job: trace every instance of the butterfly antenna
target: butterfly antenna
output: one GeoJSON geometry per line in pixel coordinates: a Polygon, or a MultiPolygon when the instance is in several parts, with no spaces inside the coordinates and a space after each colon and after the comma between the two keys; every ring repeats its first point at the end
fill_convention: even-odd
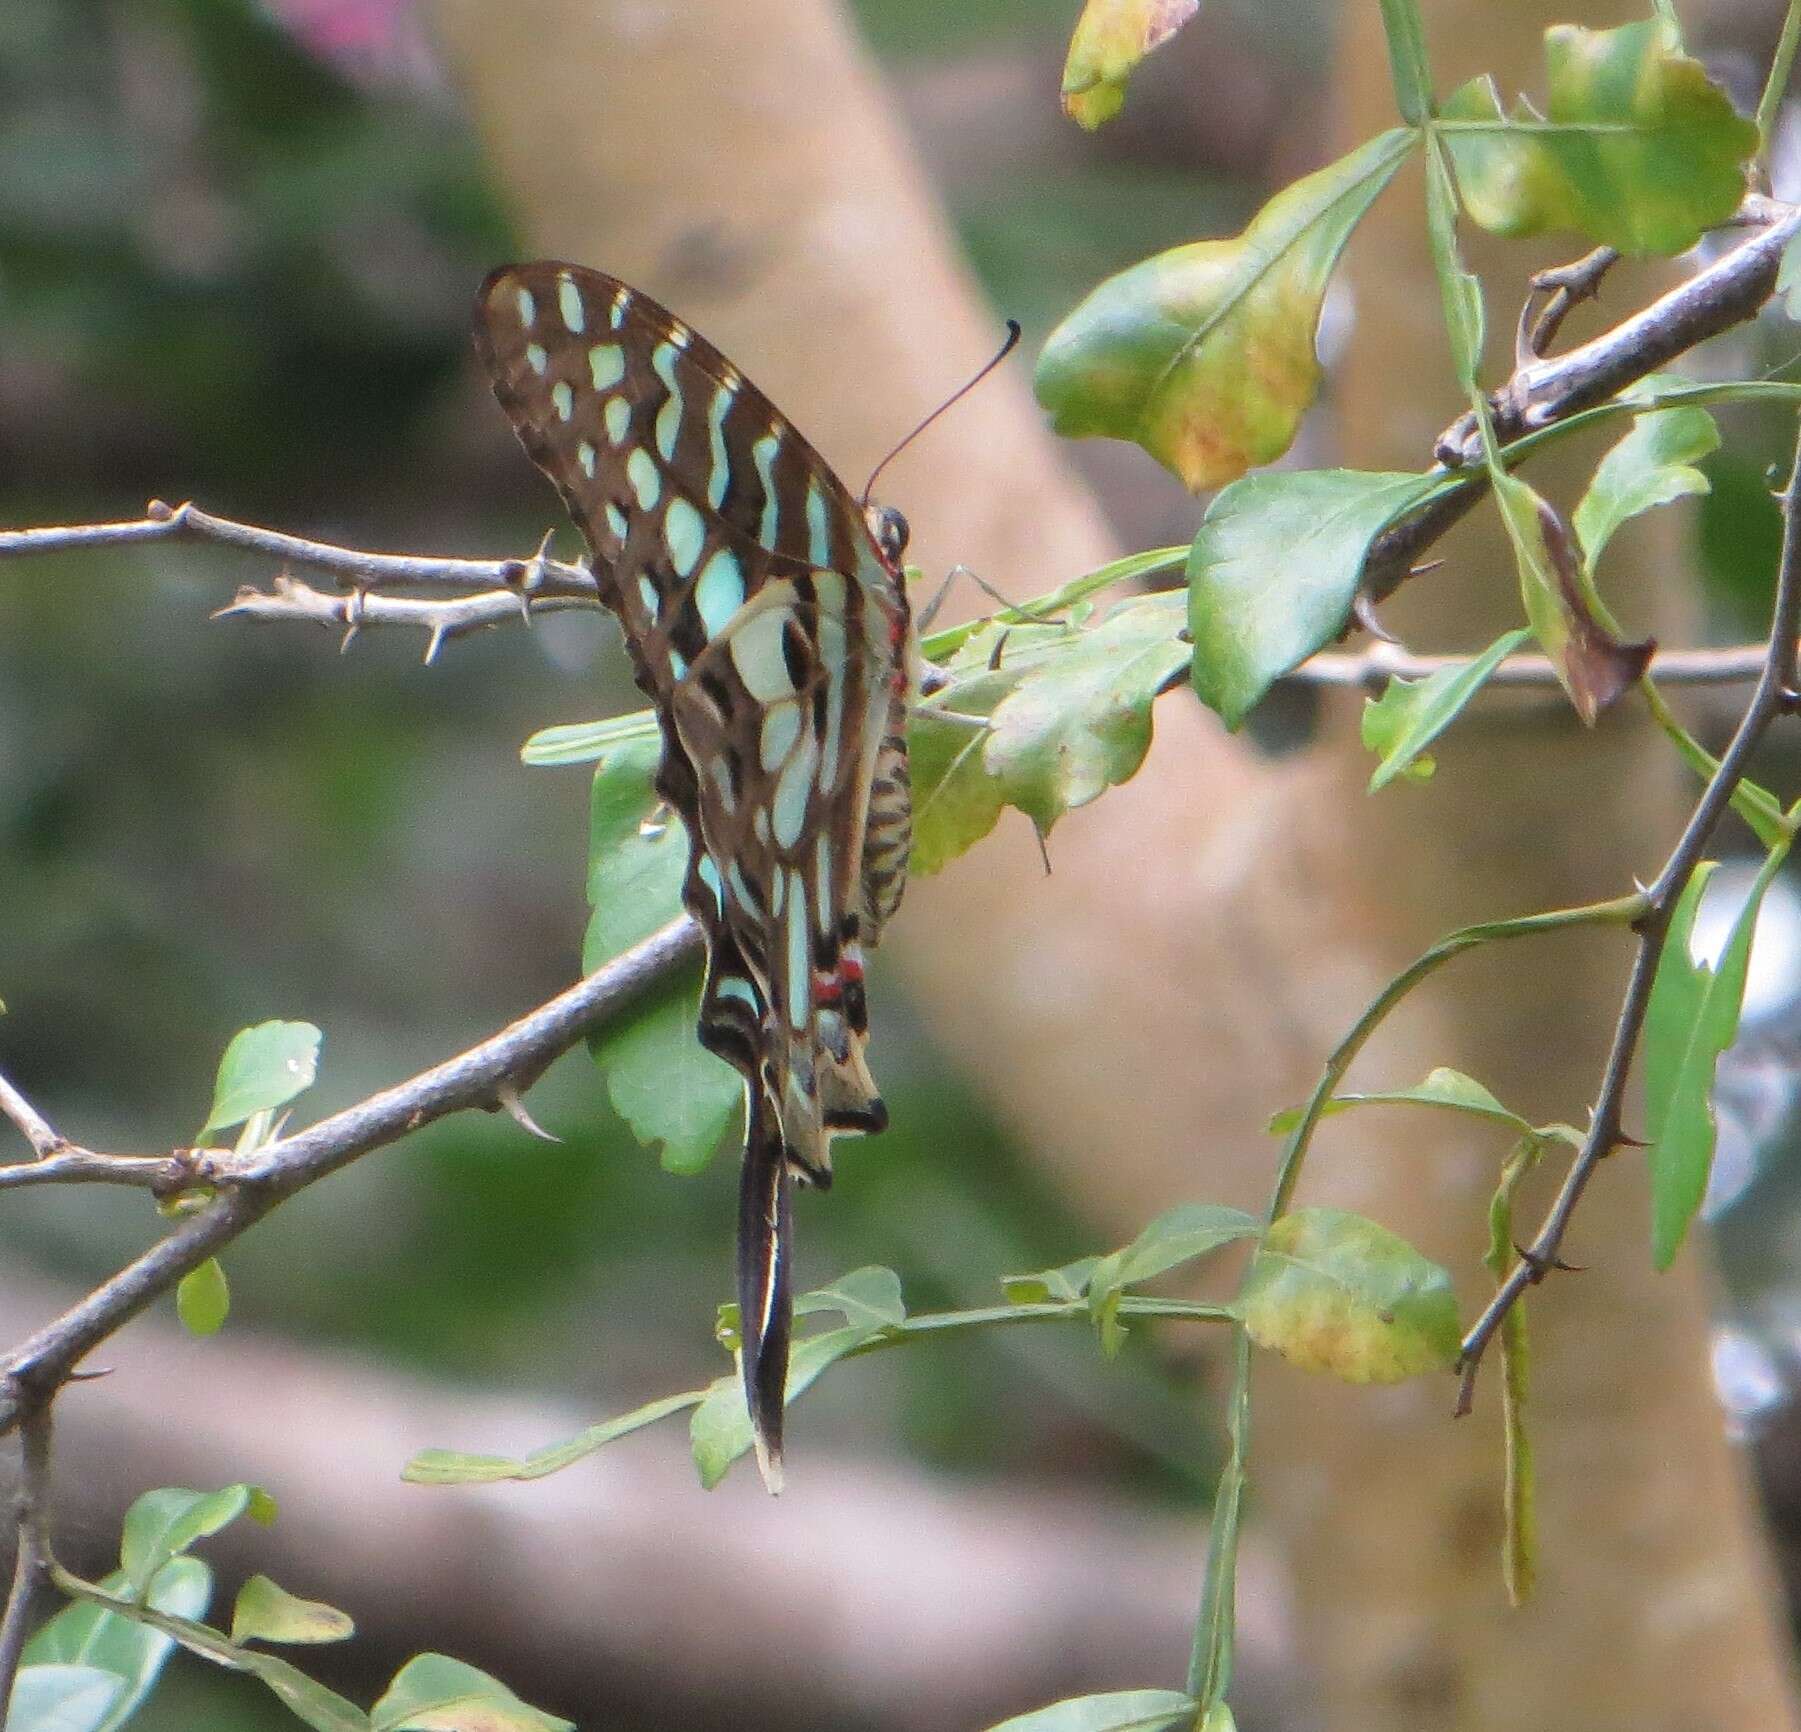
{"type": "Polygon", "coordinates": [[[858,503],[867,509],[876,481],[891,462],[948,410],[969,393],[1004,361],[1020,341],[1022,332],[1019,322],[1010,318],[1006,322],[1008,335],[997,353],[949,397],[935,408],[886,454],[871,473],[858,503]]]}

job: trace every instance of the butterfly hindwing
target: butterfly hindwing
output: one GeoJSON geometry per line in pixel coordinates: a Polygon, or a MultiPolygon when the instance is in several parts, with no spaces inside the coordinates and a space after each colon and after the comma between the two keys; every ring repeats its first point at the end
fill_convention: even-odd
{"type": "Polygon", "coordinates": [[[692,846],[683,899],[709,938],[699,1036],[745,1076],[748,1106],[739,1256],[746,1392],[768,1478],[779,1471],[781,1405],[788,1347],[789,1184],[794,1177],[828,1183],[833,1132],[881,1129],[886,1114],[864,1061],[862,955],[899,899],[907,845],[904,644],[908,618],[898,572],[875,545],[861,508],[814,450],[724,355],[650,298],[599,272],[547,260],[495,271],[479,295],[474,330],[498,397],[532,460],[552,479],[588,542],[602,599],[619,616],[638,683],[654,703],[664,735],[658,788],[684,823],[692,846]]]}

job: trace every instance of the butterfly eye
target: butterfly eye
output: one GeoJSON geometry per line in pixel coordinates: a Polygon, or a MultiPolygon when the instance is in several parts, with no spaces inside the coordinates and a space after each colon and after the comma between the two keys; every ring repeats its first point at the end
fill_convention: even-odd
{"type": "Polygon", "coordinates": [[[909,527],[903,514],[893,507],[871,506],[867,513],[871,533],[885,562],[894,567],[898,567],[904,555],[909,537],[909,527]]]}

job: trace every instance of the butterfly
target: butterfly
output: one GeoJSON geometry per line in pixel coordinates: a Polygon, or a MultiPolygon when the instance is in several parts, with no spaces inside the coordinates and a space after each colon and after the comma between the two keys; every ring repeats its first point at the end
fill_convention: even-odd
{"type": "Polygon", "coordinates": [[[888,1114],[866,1063],[865,957],[902,899],[912,835],[905,730],[917,662],[902,569],[908,526],[898,511],[860,501],[731,360],[657,302],[608,274],[542,260],[495,269],[478,292],[473,335],[498,399],[529,457],[554,483],[587,542],[601,599],[619,618],[637,682],[654,705],[663,740],[655,787],[684,825],[691,845],[682,900],[704,931],[709,951],[697,1029],[701,1043],[739,1070],[747,1093],[737,1267],[743,1385],[763,1479],[780,1489],[784,1397],[791,1335],[792,1185],[828,1186],[834,1134],[882,1131],[888,1114]]]}

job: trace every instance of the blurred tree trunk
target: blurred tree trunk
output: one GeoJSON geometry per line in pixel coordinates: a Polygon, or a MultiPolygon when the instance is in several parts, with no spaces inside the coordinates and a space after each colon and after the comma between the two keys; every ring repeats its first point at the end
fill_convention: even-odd
{"type": "MultiPolygon", "coordinates": [[[[1443,1402],[1406,1389],[1372,1399],[1271,1376],[1262,1413],[1266,1505],[1292,1539],[1304,1619],[1316,1633],[1333,1728],[1782,1726],[1794,1723],[1782,1606],[1747,1493],[1746,1463],[1725,1442],[1707,1371],[1708,1291],[1695,1255],[1662,1278],[1650,1269],[1642,1162],[1626,1154],[1601,1175],[1578,1218],[1569,1256],[1593,1272],[1556,1279],[1531,1298],[1543,1569],[1536,1599],[1511,1615],[1495,1591],[1497,1399],[1492,1365],[1473,1421],[1446,1427],[1443,1402]]],[[[1608,895],[1653,872],[1694,792],[1635,705],[1585,735],[1559,700],[1491,709],[1450,746],[1439,780],[1391,799],[1358,800],[1359,753],[1341,716],[1331,746],[1351,805],[1348,850],[1368,888],[1390,898],[1399,958],[1435,934],[1467,921],[1608,895]]],[[[1625,942],[1591,938],[1486,957],[1430,988],[1440,1023],[1434,1045],[1383,1074],[1399,1084],[1437,1060],[1468,1067],[1528,1116],[1584,1120],[1624,980],[1625,942]]],[[[1357,324],[1341,382],[1345,460],[1370,469],[1417,466],[1453,404],[1443,340],[1419,340],[1438,320],[1438,298],[1413,183],[1378,207],[1352,255],[1357,324]]],[[[1323,1163],[1315,1194],[1350,1203],[1457,1261],[1461,1291],[1478,1295],[1473,1215],[1500,1153],[1493,1140],[1393,1126],[1397,1147],[1376,1159],[1323,1163]]],[[[1487,515],[1448,546],[1448,568],[1413,584],[1390,621],[1420,646],[1475,649],[1519,620],[1506,543],[1487,515]]],[[[1441,92],[1484,70],[1506,91],[1543,92],[1542,30],[1570,14],[1558,0],[1440,0],[1424,9],[1441,92]]],[[[1664,513],[1602,574],[1637,627],[1680,642],[1694,631],[1680,521],[1664,513]]],[[[1374,7],[1347,8],[1341,62],[1346,143],[1393,123],[1388,64],[1374,7]]],[[[1582,251],[1570,236],[1532,256],[1469,239],[1489,288],[1490,378],[1505,377],[1526,270],[1582,251]]],[[[1596,454],[1593,445],[1533,469],[1533,482],[1567,513],[1596,454]]],[[[1603,303],[1615,317],[1664,279],[1645,268],[1611,281],[1603,303]]],[[[1583,6],[1581,22],[1597,27],[1643,16],[1635,0],[1583,6]]],[[[1600,326],[1587,310],[1570,327],[1577,342],[1600,326]]]]}
{"type": "MultiPolygon", "coordinates": [[[[1433,937],[1458,922],[1613,893],[1653,865],[1676,814],[1666,763],[1632,716],[1583,736],[1554,705],[1497,706],[1459,726],[1437,782],[1367,801],[1352,702],[1332,699],[1315,749],[1273,761],[1232,740],[1181,693],[1160,706],[1157,751],[1138,781],[1058,827],[1051,880],[1018,819],[940,879],[915,886],[890,949],[945,1041],[1093,1216],[1101,1238],[1119,1239],[1171,1201],[1205,1196],[1259,1205],[1271,1175],[1266,1112],[1295,1098],[1367,996],[1433,937]]],[[[1263,1368],[1257,1424],[1257,1509],[1289,1538],[1302,1590],[1305,1646],[1337,1729],[1788,1725],[1773,1595],[1705,1380],[1705,1300],[1692,1262],[1662,1281],[1648,1275],[1637,1170],[1624,1158],[1595,1185],[1571,1249],[1596,1272],[1558,1280],[1536,1299],[1546,1554],[1539,1602],[1517,1617],[1504,1608],[1496,1565],[1499,1446],[1487,1389],[1475,1421],[1452,1425],[1448,1385],[1355,1392],[1263,1368]]],[[[990,350],[995,334],[880,91],[828,0],[692,0],[677,8],[437,0],[437,17],[533,247],[603,265],[676,302],[739,357],[851,477],[990,350]]],[[[1405,1083],[1439,1062],[1471,1069],[1530,1114],[1578,1118],[1591,1095],[1628,957],[1616,939],[1465,961],[1437,982],[1366,1059],[1365,1077],[1405,1083]]],[[[927,569],[962,560],[1022,595],[1096,564],[1109,539],[1041,427],[1018,368],[988,386],[899,464],[883,491],[910,513],[927,569]]],[[[1347,459],[1363,467],[1421,465],[1450,401],[1413,202],[1403,184],[1363,242],[1347,459]]],[[[1353,1114],[1323,1139],[1307,1189],[1378,1216],[1452,1264],[1474,1303],[1483,1200],[1501,1151],[1457,1132],[1353,1114]]],[[[1423,646],[1481,644],[1516,608],[1505,564],[1473,538],[1394,615],[1423,646]]],[[[1440,48],[1536,89],[1536,18],[1528,7],[1459,0],[1426,8],[1440,48]]],[[[1387,122],[1373,7],[1354,7],[1348,44],[1357,134],[1387,122]]]]}

